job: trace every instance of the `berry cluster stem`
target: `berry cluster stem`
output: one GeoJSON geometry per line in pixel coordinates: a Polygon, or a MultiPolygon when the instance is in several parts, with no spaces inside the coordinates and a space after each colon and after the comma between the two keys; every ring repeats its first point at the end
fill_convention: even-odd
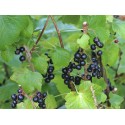
{"type": "Polygon", "coordinates": [[[61,47],[61,48],[65,48],[64,47],[61,35],[60,30],[59,30],[55,20],[53,16],[50,16],[51,19],[57,32],[59,39],[61,47]]]}
{"type": "Polygon", "coordinates": [[[48,24],[48,22],[50,18],[49,15],[42,30],[40,34],[39,35],[38,39],[36,40],[35,44],[30,51],[31,54],[35,49],[43,34],[48,24]]]}

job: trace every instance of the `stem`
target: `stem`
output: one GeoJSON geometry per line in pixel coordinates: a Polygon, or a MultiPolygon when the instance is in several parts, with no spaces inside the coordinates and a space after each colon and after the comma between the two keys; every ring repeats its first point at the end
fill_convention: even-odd
{"type": "Polygon", "coordinates": [[[116,69],[116,73],[115,77],[119,76],[118,75],[118,71],[120,64],[122,53],[121,49],[119,53],[120,53],[118,64],[116,69]]]}
{"type": "Polygon", "coordinates": [[[50,16],[51,19],[53,23],[58,35],[61,48],[65,48],[64,47],[61,35],[60,30],[59,30],[57,25],[55,21],[53,16],[50,16]]]}
{"type": "Polygon", "coordinates": [[[95,95],[95,91],[92,86],[92,84],[90,88],[90,89],[92,93],[92,97],[93,97],[95,105],[97,108],[98,110],[98,105],[97,100],[95,95]]]}
{"type": "Polygon", "coordinates": [[[34,109],[36,109],[36,105],[35,107],[34,103],[30,97],[25,93],[24,93],[26,97],[30,100],[34,109]]]}
{"type": "Polygon", "coordinates": [[[46,28],[50,17],[48,15],[48,17],[42,30],[40,34],[39,35],[38,39],[36,40],[35,44],[30,51],[31,54],[35,49],[43,34],[46,28]]]}
{"type": "Polygon", "coordinates": [[[3,65],[6,75],[6,76],[9,80],[10,77],[8,69],[8,67],[4,62],[3,65]]]}
{"type": "Polygon", "coordinates": [[[28,61],[31,69],[34,73],[35,70],[34,66],[31,62],[31,57],[32,57],[30,52],[28,48],[25,46],[23,47],[25,47],[26,55],[28,61]]]}

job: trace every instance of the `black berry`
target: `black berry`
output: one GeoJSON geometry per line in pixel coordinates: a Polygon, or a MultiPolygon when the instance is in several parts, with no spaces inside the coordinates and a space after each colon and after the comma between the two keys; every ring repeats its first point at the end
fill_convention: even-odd
{"type": "Polygon", "coordinates": [[[81,66],[79,65],[77,65],[76,68],[77,70],[81,70],[81,66]]]}
{"type": "Polygon", "coordinates": [[[18,100],[23,101],[24,97],[24,95],[20,94],[18,96],[18,100]]]}
{"type": "Polygon", "coordinates": [[[12,100],[17,100],[17,96],[18,95],[15,94],[11,95],[12,100]]]}
{"type": "Polygon", "coordinates": [[[43,94],[43,98],[44,98],[48,95],[47,94],[45,91],[43,94]]]}
{"type": "Polygon", "coordinates": [[[98,37],[96,37],[93,39],[94,43],[96,43],[100,41],[98,37]]]}
{"type": "Polygon", "coordinates": [[[96,49],[96,45],[94,44],[92,44],[91,47],[92,50],[95,50],[96,49]]]}
{"type": "Polygon", "coordinates": [[[86,78],[89,80],[91,80],[92,76],[91,78],[91,75],[87,75],[86,78]]]}
{"type": "Polygon", "coordinates": [[[73,56],[77,59],[79,59],[81,57],[80,53],[77,53],[73,56]]]}
{"type": "Polygon", "coordinates": [[[18,49],[16,49],[15,54],[18,55],[20,54],[20,50],[18,49]]]}
{"type": "Polygon", "coordinates": [[[38,102],[38,97],[36,95],[33,99],[34,102],[38,102]]]}
{"type": "Polygon", "coordinates": [[[49,74],[48,77],[50,79],[54,79],[54,74],[49,74]]]}
{"type": "Polygon", "coordinates": [[[87,57],[87,55],[83,53],[81,56],[82,59],[86,59],[87,57]]]}
{"type": "Polygon", "coordinates": [[[46,83],[49,83],[50,81],[49,77],[48,79],[47,77],[45,80],[46,83]]]}
{"type": "Polygon", "coordinates": [[[20,52],[24,52],[25,50],[25,48],[23,47],[21,47],[19,48],[20,52]]]}
{"type": "Polygon", "coordinates": [[[16,104],[12,103],[11,106],[12,108],[16,108],[16,104]]]}
{"type": "Polygon", "coordinates": [[[24,60],[25,62],[26,57],[25,59],[25,55],[24,57],[23,55],[19,57],[19,60],[23,62],[24,60]]]}
{"type": "Polygon", "coordinates": [[[100,50],[98,50],[97,53],[98,56],[101,56],[102,55],[102,51],[100,50]]]}

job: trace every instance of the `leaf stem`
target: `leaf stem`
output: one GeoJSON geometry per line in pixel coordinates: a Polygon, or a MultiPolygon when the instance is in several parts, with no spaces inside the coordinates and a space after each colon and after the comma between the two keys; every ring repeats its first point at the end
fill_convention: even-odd
{"type": "Polygon", "coordinates": [[[65,48],[64,47],[61,35],[60,30],[59,30],[57,25],[55,21],[53,16],[50,16],[51,19],[57,32],[59,39],[61,48],[65,48]]]}

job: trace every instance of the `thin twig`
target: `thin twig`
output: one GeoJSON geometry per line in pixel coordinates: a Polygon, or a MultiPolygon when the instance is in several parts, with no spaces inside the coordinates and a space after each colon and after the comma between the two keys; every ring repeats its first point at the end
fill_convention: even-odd
{"type": "Polygon", "coordinates": [[[48,17],[42,30],[38,38],[35,43],[35,44],[30,51],[31,54],[35,49],[43,34],[46,28],[50,17],[48,15],[48,17]]]}
{"type": "Polygon", "coordinates": [[[34,72],[35,70],[34,66],[31,62],[31,57],[32,57],[30,52],[28,48],[25,46],[23,47],[25,47],[26,55],[28,62],[32,71],[34,72]]]}
{"type": "Polygon", "coordinates": [[[57,32],[59,38],[60,44],[60,45],[63,49],[64,47],[61,35],[60,30],[59,30],[57,25],[55,21],[53,16],[50,16],[51,19],[57,32]]]}
{"type": "Polygon", "coordinates": [[[93,96],[95,106],[98,108],[98,105],[97,100],[95,95],[95,91],[92,86],[92,84],[90,88],[90,89],[92,93],[92,98],[93,96]]]}

